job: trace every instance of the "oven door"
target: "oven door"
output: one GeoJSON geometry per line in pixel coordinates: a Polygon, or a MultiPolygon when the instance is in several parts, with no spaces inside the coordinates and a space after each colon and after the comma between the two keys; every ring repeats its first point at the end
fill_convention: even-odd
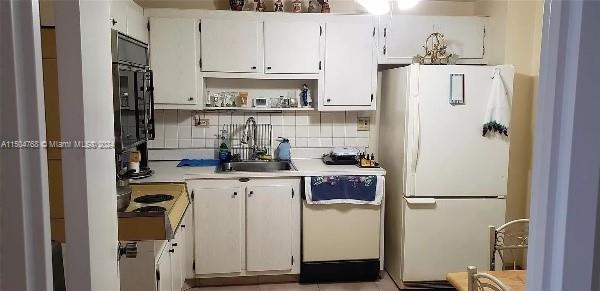
{"type": "Polygon", "coordinates": [[[147,140],[155,140],[155,126],[154,103],[154,97],[153,93],[154,91],[153,78],[153,74],[152,70],[147,70],[144,75],[145,76],[144,85],[145,83],[144,94],[145,114],[147,133],[147,140]]]}
{"type": "Polygon", "coordinates": [[[148,137],[148,126],[151,115],[151,106],[147,91],[148,86],[145,69],[124,65],[114,65],[113,70],[116,70],[114,77],[115,87],[114,91],[115,125],[115,144],[117,152],[122,152],[133,148],[147,141],[148,137]]]}

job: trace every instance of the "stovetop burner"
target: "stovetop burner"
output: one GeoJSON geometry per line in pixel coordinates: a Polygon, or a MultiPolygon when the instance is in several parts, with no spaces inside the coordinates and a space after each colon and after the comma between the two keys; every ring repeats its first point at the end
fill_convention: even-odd
{"type": "Polygon", "coordinates": [[[166,208],[161,206],[158,206],[153,205],[149,206],[146,206],[135,209],[134,208],[133,212],[141,213],[139,212],[162,212],[166,211],[166,208]]]}
{"type": "Polygon", "coordinates": [[[145,195],[135,198],[134,201],[138,203],[150,204],[162,202],[167,201],[174,199],[174,195],[164,194],[148,194],[150,195],[145,195]]]}

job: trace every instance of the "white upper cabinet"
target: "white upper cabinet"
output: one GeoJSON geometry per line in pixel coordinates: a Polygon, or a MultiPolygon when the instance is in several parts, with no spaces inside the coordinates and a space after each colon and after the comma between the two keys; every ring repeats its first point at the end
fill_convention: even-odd
{"type": "Polygon", "coordinates": [[[464,59],[482,59],[484,56],[485,27],[487,23],[487,17],[442,17],[437,20],[435,29],[444,35],[447,41],[448,52],[457,54],[464,59]]]}
{"type": "Polygon", "coordinates": [[[318,73],[320,69],[320,43],[322,28],[320,23],[313,21],[296,21],[292,22],[280,20],[265,20],[264,25],[264,37],[265,73],[318,73]]]}
{"type": "MultiPolygon", "coordinates": [[[[274,185],[270,186],[251,186],[246,189],[247,194],[246,205],[246,233],[247,271],[286,270],[291,270],[292,266],[292,234],[293,230],[292,223],[292,186],[288,185],[274,185]]],[[[274,179],[273,184],[278,183],[274,179]]]]}
{"type": "Polygon", "coordinates": [[[391,16],[380,17],[379,22],[380,30],[379,37],[379,63],[386,64],[408,64],[412,62],[412,58],[417,54],[424,55],[423,47],[428,36],[435,31],[444,34],[448,47],[447,53],[454,53],[459,55],[461,63],[471,63],[478,64],[485,63],[484,55],[485,27],[487,23],[487,17],[465,16],[423,16],[393,15],[391,16]]]}
{"type": "Polygon", "coordinates": [[[375,33],[376,33],[374,18],[369,16],[342,16],[329,19],[326,24],[325,36],[324,77],[323,83],[324,89],[323,96],[319,102],[319,110],[375,110],[375,94],[377,83],[377,65],[375,33]]]}
{"type": "Polygon", "coordinates": [[[156,104],[170,104],[193,105],[197,103],[200,98],[201,92],[199,79],[199,33],[197,20],[190,18],[150,18],[150,64],[151,68],[154,72],[154,96],[156,104]]]}
{"type": "Polygon", "coordinates": [[[254,73],[263,71],[263,58],[261,41],[262,31],[262,22],[255,20],[219,19],[214,19],[210,18],[201,20],[201,39],[202,71],[209,72],[223,72],[254,73]]]}
{"type": "Polygon", "coordinates": [[[110,0],[110,15],[112,24],[112,28],[141,41],[147,43],[148,41],[147,19],[144,15],[143,8],[132,0],[110,0]]]}
{"type": "Polygon", "coordinates": [[[382,42],[380,45],[380,53],[389,59],[405,59],[409,64],[414,56],[418,54],[423,55],[424,51],[423,46],[427,37],[434,32],[435,26],[434,21],[435,17],[416,17],[404,16],[380,17],[380,33],[383,33],[382,42]]]}
{"type": "Polygon", "coordinates": [[[118,31],[123,33],[127,33],[127,11],[129,4],[125,1],[116,0],[112,0],[110,3],[110,15],[112,24],[112,28],[118,31]]]}
{"type": "Polygon", "coordinates": [[[147,26],[148,22],[147,18],[144,15],[143,8],[133,1],[126,1],[128,4],[126,24],[127,26],[127,34],[143,42],[148,43],[148,30],[147,26]]]}

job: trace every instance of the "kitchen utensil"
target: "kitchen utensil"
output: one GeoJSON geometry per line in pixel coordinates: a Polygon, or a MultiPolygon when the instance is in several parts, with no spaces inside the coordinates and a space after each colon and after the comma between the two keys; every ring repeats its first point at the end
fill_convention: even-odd
{"type": "Polygon", "coordinates": [[[118,212],[122,212],[127,209],[130,203],[131,199],[131,195],[132,191],[130,187],[128,185],[126,186],[118,186],[117,189],[117,210],[118,212]]]}

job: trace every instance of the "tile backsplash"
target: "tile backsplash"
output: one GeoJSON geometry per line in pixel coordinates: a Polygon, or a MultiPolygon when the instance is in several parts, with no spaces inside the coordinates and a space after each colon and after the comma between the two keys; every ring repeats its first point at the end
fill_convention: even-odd
{"type": "MultiPolygon", "coordinates": [[[[151,159],[168,159],[171,155],[178,159],[177,154],[168,155],[165,150],[178,150],[179,155],[189,158],[190,153],[202,156],[197,158],[213,158],[219,145],[219,130],[228,124],[244,124],[247,118],[251,116],[255,117],[258,124],[271,124],[274,138],[281,136],[289,139],[291,146],[305,157],[317,157],[326,152],[333,146],[353,146],[364,148],[369,147],[369,131],[357,131],[357,117],[370,117],[371,112],[328,112],[304,111],[271,113],[255,112],[207,112],[183,110],[156,110],[155,115],[156,139],[148,142],[151,150],[151,159]],[[198,115],[199,118],[208,120],[208,126],[195,126],[193,115],[198,115]]],[[[277,147],[278,141],[272,140],[273,149],[277,147]]]]}

